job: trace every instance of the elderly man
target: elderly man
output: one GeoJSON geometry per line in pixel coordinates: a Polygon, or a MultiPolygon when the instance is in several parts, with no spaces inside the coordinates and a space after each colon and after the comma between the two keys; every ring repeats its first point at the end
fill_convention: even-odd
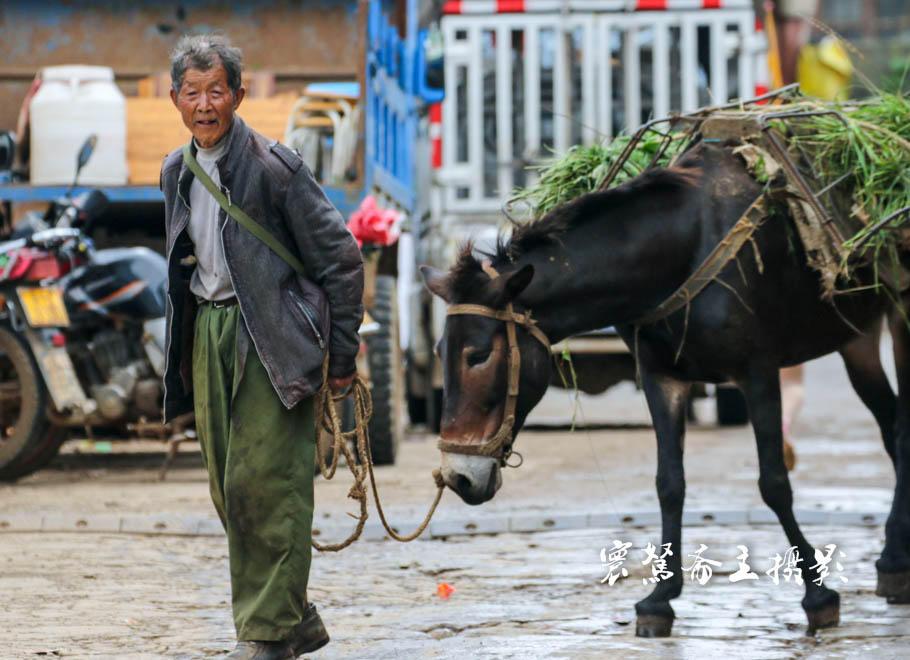
{"type": "Polygon", "coordinates": [[[322,384],[324,359],[328,350],[328,383],[336,392],[353,381],[362,312],[363,262],[355,240],[300,158],[289,149],[254,132],[235,113],[244,98],[240,51],[218,36],[183,37],[171,56],[172,98],[193,138],[189,151],[176,150],[165,159],[160,177],[165,199],[168,270],[168,330],[165,407],[167,421],[195,408],[197,433],[208,472],[212,499],[228,537],[233,612],[238,642],[228,659],[285,660],[322,647],[329,637],[306,593],[311,557],[315,439],[313,396],[322,384]],[[268,236],[255,236],[238,217],[237,210],[243,211],[268,236]]]}

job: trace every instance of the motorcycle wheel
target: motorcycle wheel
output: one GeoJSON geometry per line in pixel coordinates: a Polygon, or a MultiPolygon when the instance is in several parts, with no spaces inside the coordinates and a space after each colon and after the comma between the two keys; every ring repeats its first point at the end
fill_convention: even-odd
{"type": "Polygon", "coordinates": [[[49,422],[45,413],[50,399],[37,365],[26,343],[7,326],[0,326],[0,480],[14,480],[31,473],[47,464],[56,454],[65,436],[66,429],[54,426],[49,422]]]}
{"type": "Polygon", "coordinates": [[[69,429],[65,427],[50,425],[44,436],[38,443],[35,450],[7,468],[17,476],[5,478],[0,471],[0,481],[17,479],[35,472],[41,469],[51,462],[58,454],[62,445],[69,438],[69,429]]]}

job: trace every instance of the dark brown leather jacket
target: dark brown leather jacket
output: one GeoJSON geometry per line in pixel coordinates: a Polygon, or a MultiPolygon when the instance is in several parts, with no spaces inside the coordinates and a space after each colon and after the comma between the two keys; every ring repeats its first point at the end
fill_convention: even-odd
{"type": "MultiPolygon", "coordinates": [[[[248,333],[280,399],[289,408],[317,391],[322,382],[322,367],[326,350],[330,351],[329,375],[342,378],[353,372],[360,341],[357,331],[362,319],[363,266],[360,250],[338,211],[333,207],[299,156],[288,148],[257,134],[235,115],[225,155],[217,162],[223,193],[300,258],[309,277],[300,277],[284,260],[222,210],[222,239],[228,269],[248,333]]],[[[160,177],[165,199],[168,275],[167,336],[164,415],[166,421],[193,409],[192,386],[192,342],[197,303],[188,286],[193,267],[193,245],[186,230],[190,218],[189,193],[192,177],[178,148],[165,159],[160,177]]],[[[246,332],[238,335],[238,368],[242,370],[250,345],[246,332]]]]}

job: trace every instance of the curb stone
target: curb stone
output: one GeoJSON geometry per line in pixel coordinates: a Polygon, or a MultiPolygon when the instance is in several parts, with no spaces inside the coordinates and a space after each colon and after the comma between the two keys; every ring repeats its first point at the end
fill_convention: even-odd
{"type": "Polygon", "coordinates": [[[443,520],[429,523],[429,532],[432,538],[439,538],[453,535],[476,534],[496,534],[509,532],[509,520],[502,518],[478,518],[476,519],[459,519],[443,520]]]}
{"type": "Polygon", "coordinates": [[[508,521],[508,531],[513,532],[531,532],[552,530],[575,529],[587,527],[588,514],[563,514],[561,515],[522,515],[510,517],[508,521]]]}
{"type": "MultiPolygon", "coordinates": [[[[171,515],[155,516],[122,516],[62,514],[48,514],[43,516],[0,516],[0,533],[111,533],[177,536],[224,536],[224,531],[219,518],[171,515]]],[[[488,516],[473,518],[456,518],[431,522],[422,538],[510,533],[526,533],[589,528],[657,527],[662,522],[658,511],[629,511],[631,512],[545,513],[488,516]]],[[[684,512],[683,521],[684,526],[716,526],[778,523],[776,516],[768,509],[744,510],[693,510],[684,512]]],[[[884,525],[889,511],[847,511],[795,510],[794,514],[801,525],[825,525],[870,527],[884,525]]],[[[348,537],[352,529],[333,524],[323,526],[318,519],[314,524],[317,540],[331,542],[348,537]]],[[[382,524],[377,520],[366,523],[361,540],[377,541],[388,538],[382,524]]],[[[418,521],[405,521],[398,526],[399,533],[409,534],[418,526],[418,521]]]]}
{"type": "Polygon", "coordinates": [[[42,517],[40,523],[40,531],[68,531],[84,533],[120,533],[122,526],[122,519],[118,516],[92,514],[86,515],[60,514],[50,514],[42,517]]]}
{"type": "Polygon", "coordinates": [[[0,515],[0,533],[25,532],[40,532],[42,529],[42,516],[6,516],[0,515]]]}

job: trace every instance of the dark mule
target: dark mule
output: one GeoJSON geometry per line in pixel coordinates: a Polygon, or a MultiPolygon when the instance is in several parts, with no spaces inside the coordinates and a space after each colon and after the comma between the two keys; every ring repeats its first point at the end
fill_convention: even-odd
{"type": "MultiPolygon", "coordinates": [[[[687,394],[693,381],[736,382],[745,393],[756,438],[760,467],[759,487],[763,499],[776,514],[791,545],[798,549],[805,582],[804,606],[811,630],[839,622],[839,594],[815,583],[815,552],[800,530],[792,512],[792,493],[783,455],[778,369],[839,350],[854,387],[876,418],[898,477],[883,553],[878,561],[879,594],[894,602],[910,602],[910,334],[903,322],[892,323],[900,399],[893,394],[878,360],[877,333],[889,299],[870,290],[835,296],[833,304],[820,299],[820,279],[808,265],[791,218],[779,212],[770,216],[738,254],[691,303],[663,320],[635,327],[634,322],[668,298],[705,259],[761,192],[739,159],[722,148],[701,144],[692,149],[673,169],[655,169],[620,187],[580,198],[519,229],[489,257],[494,271],[487,270],[466,249],[448,274],[422,267],[428,288],[452,305],[474,304],[479,309],[505,310],[511,302],[516,313],[527,313],[551,341],[614,324],[640,360],[641,381],[658,439],[657,489],[662,513],[662,543],[673,544],[668,568],[674,573],[636,606],[639,636],[668,635],[674,614],[668,601],[681,593],[681,519],[685,489],[683,455],[687,394]]],[[[503,425],[509,364],[506,322],[464,310],[449,316],[438,349],[445,370],[441,439],[443,475],[447,484],[469,504],[490,500],[501,484],[500,470],[516,433],[549,384],[552,364],[548,348],[521,325],[515,326],[520,363],[512,428],[503,425]],[[499,450],[477,449],[505,430],[506,439],[499,450]]],[[[870,272],[857,272],[860,282],[871,282],[870,272]]]]}

